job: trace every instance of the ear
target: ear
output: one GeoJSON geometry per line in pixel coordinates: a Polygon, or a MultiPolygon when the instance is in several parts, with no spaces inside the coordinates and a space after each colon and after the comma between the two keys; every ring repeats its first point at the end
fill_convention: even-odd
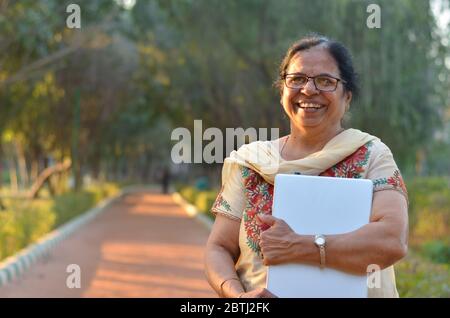
{"type": "Polygon", "coordinates": [[[346,111],[348,111],[350,107],[350,103],[352,99],[352,92],[348,91],[347,91],[343,94],[345,94],[344,99],[345,97],[346,107],[346,111]]]}
{"type": "Polygon", "coordinates": [[[350,103],[352,99],[352,92],[348,91],[346,93],[345,91],[345,96],[346,94],[345,98],[348,103],[350,103]]]}

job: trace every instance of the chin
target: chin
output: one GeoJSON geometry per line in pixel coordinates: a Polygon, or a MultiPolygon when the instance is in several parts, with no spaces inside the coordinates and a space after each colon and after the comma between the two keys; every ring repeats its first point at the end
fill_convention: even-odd
{"type": "Polygon", "coordinates": [[[302,121],[294,120],[293,119],[292,124],[296,127],[301,129],[310,128],[314,128],[320,126],[321,122],[316,120],[312,121],[306,120],[307,121],[301,120],[302,121]]]}

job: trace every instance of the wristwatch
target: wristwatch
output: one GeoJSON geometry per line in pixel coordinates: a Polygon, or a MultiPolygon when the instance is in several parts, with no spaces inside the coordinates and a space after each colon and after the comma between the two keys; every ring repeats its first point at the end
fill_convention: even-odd
{"type": "Polygon", "coordinates": [[[322,234],[317,234],[319,235],[315,235],[314,240],[315,245],[319,248],[320,254],[320,267],[323,269],[325,266],[325,251],[326,239],[324,235],[322,234]]]}

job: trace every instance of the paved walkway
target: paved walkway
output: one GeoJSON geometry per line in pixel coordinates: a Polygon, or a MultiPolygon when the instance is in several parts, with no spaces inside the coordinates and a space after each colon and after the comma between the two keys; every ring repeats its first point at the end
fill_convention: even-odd
{"type": "Polygon", "coordinates": [[[77,231],[53,250],[48,258],[34,265],[31,270],[7,286],[0,288],[0,297],[213,297],[217,297],[205,279],[203,267],[204,248],[209,231],[196,220],[191,218],[177,205],[173,201],[170,195],[164,195],[147,191],[142,191],[128,194],[91,222],[77,231]],[[69,275],[66,271],[68,264],[78,264],[81,270],[81,289],[71,289],[66,286],[66,280],[69,275]]]}

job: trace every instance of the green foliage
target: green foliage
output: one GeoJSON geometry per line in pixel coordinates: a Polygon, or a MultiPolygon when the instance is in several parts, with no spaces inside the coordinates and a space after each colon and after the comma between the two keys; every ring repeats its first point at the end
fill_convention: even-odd
{"type": "Polygon", "coordinates": [[[195,203],[196,207],[201,211],[205,213],[208,213],[214,203],[217,196],[217,191],[201,191],[197,196],[195,203]]]}
{"type": "Polygon", "coordinates": [[[79,191],[81,192],[66,193],[56,197],[54,200],[54,206],[53,208],[57,216],[56,223],[56,227],[65,223],[69,220],[78,215],[82,212],[87,210],[94,205],[95,201],[95,194],[91,192],[83,191],[79,191]]]}
{"type": "Polygon", "coordinates": [[[57,216],[55,224],[56,227],[61,225],[91,208],[102,199],[115,195],[119,190],[115,184],[110,183],[106,183],[101,185],[96,185],[89,187],[83,191],[66,193],[56,197],[55,196],[53,209],[57,216]]]}
{"type": "Polygon", "coordinates": [[[52,208],[52,204],[51,200],[39,200],[34,202],[16,202],[10,205],[7,210],[0,211],[0,260],[16,252],[50,231],[55,224],[56,215],[52,208]]]}
{"type": "Polygon", "coordinates": [[[427,257],[433,261],[437,263],[450,264],[450,245],[448,242],[446,243],[442,241],[432,241],[425,243],[422,247],[422,253],[427,257]]]}
{"type": "Polygon", "coordinates": [[[86,211],[92,207],[101,200],[116,194],[119,190],[115,184],[108,183],[89,187],[91,188],[78,192],[70,192],[57,196],[53,199],[41,199],[30,201],[6,200],[7,209],[0,212],[0,260],[17,252],[21,249],[34,242],[47,233],[86,211]]]}
{"type": "MultiPolygon", "coordinates": [[[[414,167],[417,151],[424,149],[441,125],[441,116],[448,107],[449,72],[445,65],[449,50],[449,33],[438,29],[428,1],[382,0],[372,1],[382,7],[382,26],[379,30],[366,28],[368,1],[300,0],[228,0],[181,0],[177,1],[141,0],[130,10],[124,10],[119,1],[101,0],[96,1],[82,0],[76,2],[82,7],[82,29],[73,31],[65,26],[66,8],[70,1],[40,0],[5,1],[0,10],[0,66],[0,132],[6,128],[14,133],[13,143],[20,141],[28,161],[42,162],[49,157],[57,161],[73,153],[72,144],[79,148],[79,160],[83,169],[117,177],[150,170],[149,161],[164,162],[168,156],[171,144],[170,138],[165,138],[173,127],[192,127],[194,119],[201,118],[206,127],[279,127],[284,134],[290,128],[280,107],[277,92],[271,85],[277,76],[277,65],[290,43],[310,32],[318,32],[341,41],[353,51],[355,64],[362,80],[362,95],[352,102],[351,125],[377,135],[391,147],[401,167],[414,167]],[[80,125],[75,125],[75,90],[80,92],[80,125]]],[[[443,162],[447,151],[428,162],[442,172],[447,166],[443,162]]],[[[3,149],[7,157],[14,157],[12,149],[3,149]]],[[[441,1],[444,7],[449,1],[441,1]]]]}
{"type": "Polygon", "coordinates": [[[91,193],[92,193],[94,197],[94,201],[97,202],[103,199],[104,198],[111,197],[115,195],[119,192],[120,189],[116,183],[112,183],[110,182],[108,183],[94,184],[90,186],[86,187],[86,192],[91,193]]]}
{"type": "Polygon", "coordinates": [[[208,191],[200,191],[195,188],[197,187],[187,186],[183,186],[179,185],[179,189],[178,191],[183,198],[187,201],[192,204],[201,212],[206,214],[210,218],[214,219],[214,215],[212,214],[210,210],[217,196],[218,192],[214,190],[208,191]]]}
{"type": "Polygon", "coordinates": [[[410,241],[413,246],[422,244],[428,241],[436,240],[447,241],[450,236],[450,180],[446,177],[435,177],[431,178],[416,178],[407,182],[407,186],[410,200],[409,212],[410,224],[410,241]]]}
{"type": "Polygon", "coordinates": [[[374,2],[382,7],[382,28],[369,30],[366,26],[368,1],[341,1],[323,0],[314,2],[294,0],[275,1],[265,0],[228,1],[210,0],[168,2],[156,1],[138,1],[132,12],[136,33],[136,39],[141,46],[148,48],[142,56],[143,61],[142,76],[153,90],[163,87],[153,75],[156,71],[165,75],[167,86],[158,97],[177,124],[191,128],[193,118],[202,118],[205,124],[220,128],[233,126],[279,127],[286,133],[288,126],[278,106],[277,91],[270,88],[277,75],[277,63],[292,42],[312,31],[337,39],[347,45],[353,53],[356,67],[362,82],[361,96],[352,101],[350,126],[362,129],[380,137],[393,151],[401,167],[414,167],[417,151],[425,147],[442,122],[440,114],[448,104],[449,73],[444,62],[450,48],[442,44],[449,41],[447,33],[437,32],[429,1],[397,1],[379,0],[374,2]],[[165,103],[174,99],[184,101],[180,107],[175,103],[165,103]]]}
{"type": "Polygon", "coordinates": [[[182,188],[181,187],[180,193],[182,197],[186,200],[191,203],[194,203],[196,200],[198,194],[198,190],[194,187],[190,186],[186,186],[182,188]]]}
{"type": "Polygon", "coordinates": [[[400,297],[437,297],[450,298],[450,265],[448,264],[441,265],[432,263],[411,252],[407,257],[395,265],[397,287],[400,297]]]}

